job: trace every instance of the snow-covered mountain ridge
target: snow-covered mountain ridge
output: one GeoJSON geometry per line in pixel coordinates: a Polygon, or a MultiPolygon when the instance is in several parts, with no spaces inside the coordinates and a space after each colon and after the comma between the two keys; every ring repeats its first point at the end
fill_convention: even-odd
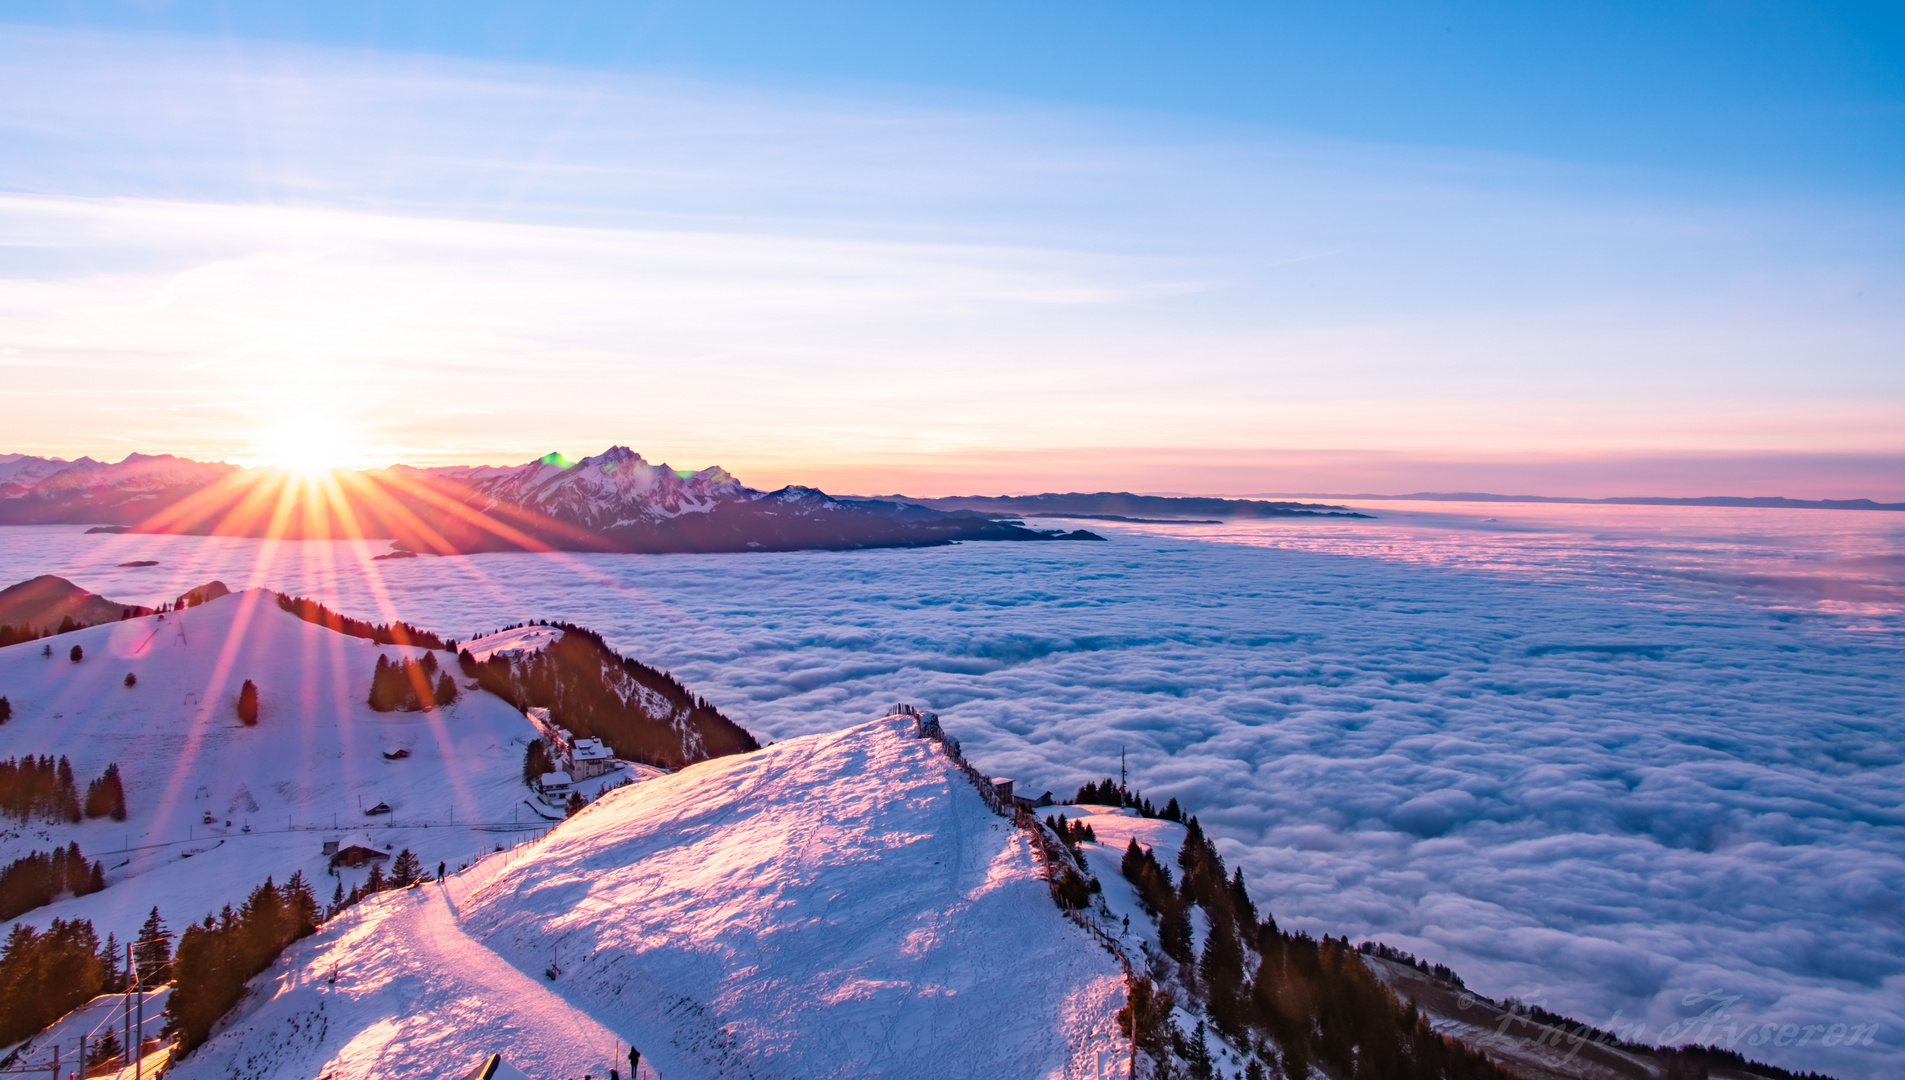
{"type": "Polygon", "coordinates": [[[514,467],[388,468],[335,474],[331,482],[316,482],[283,471],[133,455],[118,464],[26,458],[0,462],[0,524],[87,524],[145,532],[316,538],[357,537],[391,539],[402,549],[437,555],[502,550],[564,550],[645,553],[824,549],[927,546],[966,540],[1101,539],[1083,531],[1037,530],[972,512],[945,512],[903,502],[835,499],[815,489],[795,486],[769,492],[748,488],[718,466],[690,473],[649,463],[629,447],[617,446],[572,463],[555,453],[514,467]]]}
{"type": "Polygon", "coordinates": [[[803,737],[612,792],[521,853],[495,857],[447,882],[369,900],[255,981],[253,1000],[178,1068],[178,1077],[450,1076],[494,1052],[532,1077],[606,1075],[634,1044],[661,1077],[1086,1076],[1129,1056],[1114,1015],[1125,999],[1118,961],[1056,908],[1029,836],[995,813],[935,742],[914,737],[911,717],[893,717],[833,733],[803,737]]]}

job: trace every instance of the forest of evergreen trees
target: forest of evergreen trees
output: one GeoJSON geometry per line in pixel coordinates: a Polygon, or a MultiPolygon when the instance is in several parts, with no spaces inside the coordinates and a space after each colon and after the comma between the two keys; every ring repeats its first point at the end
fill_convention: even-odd
{"type": "Polygon", "coordinates": [[[458,692],[454,677],[447,671],[440,671],[435,653],[425,653],[419,661],[403,657],[393,664],[386,655],[380,654],[373,673],[369,704],[373,710],[384,712],[399,711],[418,711],[424,708],[446,706],[456,699],[458,692]]]}
{"type": "Polygon", "coordinates": [[[1234,1045],[1255,1047],[1260,1058],[1278,1061],[1267,1040],[1274,1040],[1285,1075],[1305,1076],[1313,1063],[1346,1080],[1509,1080],[1515,1075],[1459,1042],[1437,1034],[1412,1004],[1402,1002],[1377,980],[1346,940],[1285,933],[1267,915],[1261,920],[1239,870],[1230,872],[1194,816],[1188,818],[1175,881],[1172,871],[1133,839],[1120,867],[1159,926],[1160,956],[1119,1019],[1164,1076],[1174,1069],[1172,1058],[1185,1063],[1194,1079],[1213,1075],[1202,1030],[1186,1035],[1170,1024],[1170,983],[1175,982],[1201,1001],[1212,1026],[1234,1045]],[[1201,953],[1193,954],[1192,909],[1202,909],[1210,927],[1201,953]]]}
{"type": "Polygon", "coordinates": [[[276,598],[280,608],[295,615],[302,620],[348,636],[367,639],[383,645],[416,646],[432,650],[444,650],[450,645],[436,635],[402,622],[375,624],[342,616],[313,600],[279,593],[276,598]]]}
{"type": "Polygon", "coordinates": [[[598,634],[560,622],[546,624],[565,631],[561,637],[537,652],[515,657],[495,655],[480,663],[465,649],[458,657],[462,672],[519,709],[542,707],[550,710],[552,721],[581,737],[601,738],[616,757],[672,769],[704,759],[760,749],[752,735],[668,675],[612,652],[598,634]],[[663,701],[669,712],[653,715],[644,699],[663,701]],[[684,730],[699,738],[684,738],[684,730]]]}
{"type": "Polygon", "coordinates": [[[125,820],[124,792],[116,764],[109,765],[102,776],[90,783],[85,802],[80,799],[70,761],[64,755],[56,762],[49,756],[0,760],[0,813],[24,824],[37,815],[49,823],[76,823],[87,817],[111,817],[115,820],[125,820]]]}
{"type": "MultiPolygon", "coordinates": [[[[18,625],[0,624],[0,647],[23,643],[67,633],[99,624],[77,622],[69,615],[63,617],[57,628],[35,627],[28,625],[18,625]]],[[[119,619],[124,620],[142,616],[150,613],[149,609],[128,607],[121,609],[119,619]]]]}
{"type": "Polygon", "coordinates": [[[242,997],[246,981],[269,967],[288,944],[316,932],[320,913],[315,897],[299,870],[281,888],[268,879],[256,888],[236,912],[228,904],[221,912],[189,926],[180,935],[171,967],[175,986],[167,1005],[168,1029],[178,1037],[178,1053],[186,1053],[204,1041],[213,1026],[242,997]]]}
{"type": "Polygon", "coordinates": [[[13,919],[26,912],[50,903],[64,892],[79,897],[105,889],[103,865],[98,862],[87,863],[76,841],[64,848],[56,847],[49,852],[34,852],[16,859],[0,872],[0,921],[13,919]]]}
{"type": "Polygon", "coordinates": [[[31,1036],[98,994],[122,990],[124,975],[119,964],[120,945],[110,936],[101,943],[90,921],[53,919],[44,932],[23,923],[15,923],[0,950],[0,1045],[8,1045],[31,1036]]]}
{"type": "Polygon", "coordinates": [[[112,762],[100,776],[89,783],[82,809],[85,817],[95,819],[104,817],[120,823],[128,819],[124,791],[117,764],[112,762]]]}
{"type": "MultiPolygon", "coordinates": [[[[1468,1045],[1435,1032],[1428,1018],[1380,982],[1361,957],[1367,954],[1410,966],[1456,987],[1464,985],[1455,971],[1374,942],[1353,946],[1345,939],[1284,932],[1250,898],[1240,870],[1230,871],[1195,817],[1184,815],[1173,799],[1161,812],[1109,780],[1083,786],[1075,802],[1134,808],[1144,815],[1183,821],[1187,828],[1175,875],[1134,838],[1126,848],[1120,869],[1158,924],[1159,956],[1150,956],[1152,970],[1134,980],[1126,1007],[1117,1015],[1122,1029],[1152,1061],[1154,1076],[1208,1079],[1215,1076],[1203,1021],[1187,1035],[1171,1021],[1175,990],[1191,993],[1222,1038],[1278,1065],[1284,1076],[1305,1076],[1313,1066],[1343,1080],[1513,1080],[1520,1075],[1468,1045]],[[1191,911],[1201,908],[1210,926],[1202,950],[1194,953],[1191,911]]],[[[1602,1044],[1654,1056],[1664,1080],[1705,1080],[1713,1068],[1745,1069],[1781,1080],[1828,1080],[1815,1073],[1796,1074],[1715,1046],[1656,1047],[1633,1043],[1541,1009],[1518,1008],[1534,1029],[1585,1035],[1602,1044]]],[[[1051,822],[1067,843],[1087,839],[1085,828],[1059,817],[1051,822]]],[[[1268,1074],[1253,1060],[1245,1080],[1263,1080],[1268,1074]]]]}

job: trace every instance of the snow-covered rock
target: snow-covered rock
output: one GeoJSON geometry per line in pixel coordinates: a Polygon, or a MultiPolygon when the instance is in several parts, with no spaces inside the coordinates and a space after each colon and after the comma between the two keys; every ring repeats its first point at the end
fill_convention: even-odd
{"type": "Polygon", "coordinates": [[[994,814],[935,742],[913,738],[911,718],[897,717],[703,763],[608,795],[537,843],[490,860],[448,882],[375,897],[325,929],[253,983],[254,997],[176,1071],[180,1077],[455,1076],[494,1052],[532,1077],[602,1076],[626,1065],[630,1043],[664,1077],[1080,1077],[1125,1060],[1115,1015],[1125,996],[1119,962],[1055,907],[1026,833],[994,814]]]}
{"type": "Polygon", "coordinates": [[[717,466],[690,473],[648,463],[639,453],[622,445],[569,465],[545,459],[487,476],[467,475],[463,477],[488,503],[480,508],[490,511],[503,504],[528,510],[593,531],[673,517],[686,513],[706,513],[719,503],[744,500],[755,494],[717,466]]]}

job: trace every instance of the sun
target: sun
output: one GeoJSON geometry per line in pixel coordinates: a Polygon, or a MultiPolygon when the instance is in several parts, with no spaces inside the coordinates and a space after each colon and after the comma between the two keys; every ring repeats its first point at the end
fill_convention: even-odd
{"type": "Polygon", "coordinates": [[[345,425],[319,414],[306,414],[281,417],[259,432],[255,439],[255,458],[260,464],[305,473],[322,472],[344,467],[349,463],[353,442],[345,425]]]}

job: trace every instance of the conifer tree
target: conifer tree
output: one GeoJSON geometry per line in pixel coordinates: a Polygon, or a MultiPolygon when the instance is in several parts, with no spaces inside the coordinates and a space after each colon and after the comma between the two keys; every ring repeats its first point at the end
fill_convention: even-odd
{"type": "Polygon", "coordinates": [[[368,895],[381,891],[386,887],[387,882],[380,862],[373,862],[369,873],[363,885],[363,894],[368,895]]]}
{"type": "Polygon", "coordinates": [[[456,700],[458,692],[455,680],[448,671],[443,671],[439,677],[435,689],[434,698],[438,707],[447,706],[456,700]]]}
{"type": "Polygon", "coordinates": [[[5,696],[0,696],[0,725],[11,719],[12,713],[12,707],[10,701],[5,696]]]}
{"type": "Polygon", "coordinates": [[[1181,1055],[1185,1060],[1193,1080],[1213,1080],[1213,1064],[1207,1042],[1207,1034],[1205,1022],[1200,1019],[1191,1035],[1186,1041],[1185,1052],[1181,1055]]]}
{"type": "Polygon", "coordinates": [[[84,653],[80,645],[76,644],[71,647],[69,654],[70,661],[74,663],[78,663],[82,661],[84,653]]]}
{"type": "Polygon", "coordinates": [[[533,786],[543,775],[552,770],[552,764],[546,750],[542,739],[538,738],[530,741],[526,750],[523,767],[523,780],[526,785],[533,786]]]}
{"type": "Polygon", "coordinates": [[[123,786],[116,763],[110,764],[100,777],[90,782],[84,801],[84,816],[88,818],[110,817],[117,822],[127,820],[123,786]]]}
{"type": "Polygon", "coordinates": [[[1223,1033],[1235,1037],[1243,1032],[1244,1017],[1241,999],[1244,978],[1243,952],[1231,920],[1226,918],[1213,919],[1199,963],[1199,977],[1204,989],[1211,1019],[1223,1033]]]}
{"type": "Polygon", "coordinates": [[[115,934],[109,932],[108,937],[101,947],[99,957],[104,973],[104,982],[101,992],[114,993],[124,989],[123,976],[119,966],[120,951],[115,934]]]}
{"type": "Polygon", "coordinates": [[[398,855],[393,863],[391,877],[391,887],[396,888],[404,888],[418,880],[421,875],[420,860],[410,849],[405,848],[398,855]]]}
{"type": "Polygon", "coordinates": [[[237,702],[237,714],[242,723],[248,726],[255,726],[259,720],[259,696],[257,687],[252,680],[246,679],[242,687],[237,702]]]}
{"type": "Polygon", "coordinates": [[[62,756],[59,761],[55,778],[55,790],[52,811],[53,820],[74,823],[81,821],[83,817],[72,767],[67,757],[62,756]]]}
{"type": "Polygon", "coordinates": [[[1165,1064],[1177,1033],[1171,1017],[1174,1006],[1172,995],[1167,989],[1157,987],[1149,977],[1139,976],[1130,981],[1127,1004],[1115,1014],[1122,1034],[1161,1066],[1165,1064]]]}
{"type": "Polygon", "coordinates": [[[171,959],[171,948],[169,932],[156,906],[151,910],[139,933],[139,939],[134,943],[133,952],[139,983],[146,986],[165,981],[169,976],[169,967],[171,959]]]}
{"type": "Polygon", "coordinates": [[[137,678],[136,673],[128,672],[124,679],[124,685],[129,688],[135,687],[137,683],[137,678]]]}
{"type": "Polygon", "coordinates": [[[87,1066],[99,1066],[118,1059],[123,1051],[116,1032],[108,1026],[103,1035],[97,1037],[87,1048],[87,1066]]]}

